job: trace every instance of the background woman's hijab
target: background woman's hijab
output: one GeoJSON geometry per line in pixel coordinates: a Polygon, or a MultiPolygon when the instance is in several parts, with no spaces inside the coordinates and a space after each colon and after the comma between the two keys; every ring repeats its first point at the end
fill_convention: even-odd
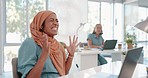
{"type": "MultiPolygon", "coordinates": [[[[56,39],[52,38],[48,36],[48,41],[51,42],[50,51],[50,57],[55,67],[61,76],[64,75],[65,75],[65,62],[62,62],[66,60],[65,51],[63,48],[56,39]]],[[[54,12],[50,11],[42,11],[38,13],[34,18],[30,26],[31,35],[35,42],[41,47],[42,47],[42,45],[40,41],[42,41],[41,38],[45,33],[44,33],[39,30],[43,28],[42,27],[43,22],[47,19],[46,18],[52,14],[56,14],[54,12]]]]}

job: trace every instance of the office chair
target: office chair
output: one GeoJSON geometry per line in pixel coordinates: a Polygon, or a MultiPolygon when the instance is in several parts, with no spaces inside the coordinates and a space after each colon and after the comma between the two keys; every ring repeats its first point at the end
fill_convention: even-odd
{"type": "Polygon", "coordinates": [[[14,58],[12,58],[12,68],[13,78],[21,78],[21,73],[17,72],[17,66],[18,58],[16,57],[14,58]]]}

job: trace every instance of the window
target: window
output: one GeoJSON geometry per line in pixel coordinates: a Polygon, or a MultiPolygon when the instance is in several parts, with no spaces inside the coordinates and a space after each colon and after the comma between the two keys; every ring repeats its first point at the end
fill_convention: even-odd
{"type": "Polygon", "coordinates": [[[101,21],[103,32],[103,36],[105,40],[109,39],[113,39],[113,31],[112,18],[114,17],[110,17],[113,15],[111,10],[112,8],[111,7],[111,3],[103,2],[101,2],[101,21]]]}
{"type": "Polygon", "coordinates": [[[101,3],[97,2],[88,1],[88,22],[91,26],[91,30],[89,31],[92,31],[93,30],[95,25],[98,23],[100,23],[100,4],[101,3]]]}
{"type": "Polygon", "coordinates": [[[92,33],[93,30],[95,25],[98,23],[101,23],[102,25],[103,33],[103,37],[105,40],[110,39],[117,39],[119,43],[120,42],[124,41],[123,40],[123,36],[122,35],[123,31],[122,20],[123,16],[122,18],[122,4],[120,3],[114,3],[116,4],[105,2],[98,2],[88,1],[88,22],[91,26],[90,31],[89,29],[89,33],[92,33]],[[114,8],[113,6],[114,4],[114,8]]]}
{"type": "Polygon", "coordinates": [[[45,1],[43,0],[18,0],[20,1],[16,0],[7,0],[6,3],[6,27],[7,25],[6,32],[6,43],[21,43],[27,36],[28,38],[29,28],[30,22],[31,22],[36,13],[40,11],[40,10],[44,10],[45,8],[45,1]]]}
{"type": "Polygon", "coordinates": [[[10,67],[11,61],[11,60],[13,57],[17,57],[19,47],[22,41],[28,37],[29,37],[29,30],[30,24],[33,19],[33,18],[37,12],[42,11],[40,10],[45,10],[46,4],[45,5],[46,1],[47,0],[6,0],[6,27],[5,34],[6,32],[5,40],[6,38],[4,49],[4,69],[5,73],[7,71],[11,71],[11,68],[7,68],[10,67]]]}
{"type": "Polygon", "coordinates": [[[21,1],[11,0],[7,0],[6,3],[6,28],[7,26],[6,31],[6,43],[19,43],[26,37],[26,33],[28,32],[25,31],[26,29],[25,30],[26,26],[26,6],[24,1],[23,0],[21,1]]]}

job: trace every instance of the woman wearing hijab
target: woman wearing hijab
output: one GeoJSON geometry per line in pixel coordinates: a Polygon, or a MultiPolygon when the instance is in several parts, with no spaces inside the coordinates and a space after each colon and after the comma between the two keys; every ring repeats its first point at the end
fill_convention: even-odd
{"type": "Polygon", "coordinates": [[[66,46],[66,48],[69,53],[68,58],[66,58],[66,56],[64,48],[54,37],[56,35],[57,35],[59,25],[58,20],[55,13],[51,11],[41,11],[35,16],[30,26],[31,38],[27,38],[22,44],[19,50],[18,59],[18,72],[22,74],[22,77],[20,78],[54,78],[68,74],[69,70],[70,70],[75,51],[78,45],[77,42],[78,38],[74,36],[72,41],[70,36],[69,39],[70,45],[68,46],[66,46]]]}
{"type": "MultiPolygon", "coordinates": [[[[100,24],[96,24],[96,26],[95,26],[92,34],[89,34],[87,39],[89,47],[92,48],[97,48],[102,49],[104,46],[104,40],[102,36],[103,32],[102,34],[102,25],[100,24]]],[[[107,63],[106,59],[104,57],[99,54],[98,55],[98,65],[102,65],[107,63]]]]}

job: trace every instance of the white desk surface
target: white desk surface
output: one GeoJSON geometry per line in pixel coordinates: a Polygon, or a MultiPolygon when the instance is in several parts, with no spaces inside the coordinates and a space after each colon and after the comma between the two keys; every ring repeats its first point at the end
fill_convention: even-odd
{"type": "Polygon", "coordinates": [[[92,48],[90,49],[85,49],[87,50],[83,49],[79,52],[74,52],[78,55],[83,55],[94,54],[107,53],[120,53],[128,51],[123,49],[118,49],[108,50],[104,50],[102,51],[98,49],[92,48]]]}
{"type": "MultiPolygon", "coordinates": [[[[59,78],[88,78],[92,76],[93,75],[97,74],[99,72],[109,73],[113,74],[118,75],[121,68],[122,62],[116,61],[118,62],[107,63],[109,64],[104,65],[91,68],[84,70],[74,73],[69,74],[61,77],[59,78]]],[[[137,64],[137,65],[132,78],[147,78],[147,74],[145,65],[139,64],[137,64]]],[[[99,78],[101,78],[100,76],[99,78]]]]}
{"type": "MultiPolygon", "coordinates": [[[[127,52],[129,50],[127,49],[120,49],[106,50],[101,51],[101,50],[94,48],[93,48],[86,50],[84,49],[79,52],[75,52],[75,59],[78,65],[80,70],[84,70],[90,68],[98,66],[98,54],[106,55],[110,55],[112,59],[112,62],[117,61],[123,61],[125,57],[123,54],[123,52],[127,52]]],[[[139,62],[142,63],[143,61],[143,57],[141,57],[139,62]]]]}
{"type": "Polygon", "coordinates": [[[75,59],[76,57],[75,61],[76,59],[78,66],[79,64],[79,69],[82,70],[83,70],[94,67],[98,66],[98,54],[111,54],[112,61],[121,61],[122,53],[128,51],[126,50],[120,49],[106,50],[101,51],[101,50],[94,48],[90,48],[92,49],[86,49],[88,50],[83,49],[79,52],[75,52],[75,59]]]}

